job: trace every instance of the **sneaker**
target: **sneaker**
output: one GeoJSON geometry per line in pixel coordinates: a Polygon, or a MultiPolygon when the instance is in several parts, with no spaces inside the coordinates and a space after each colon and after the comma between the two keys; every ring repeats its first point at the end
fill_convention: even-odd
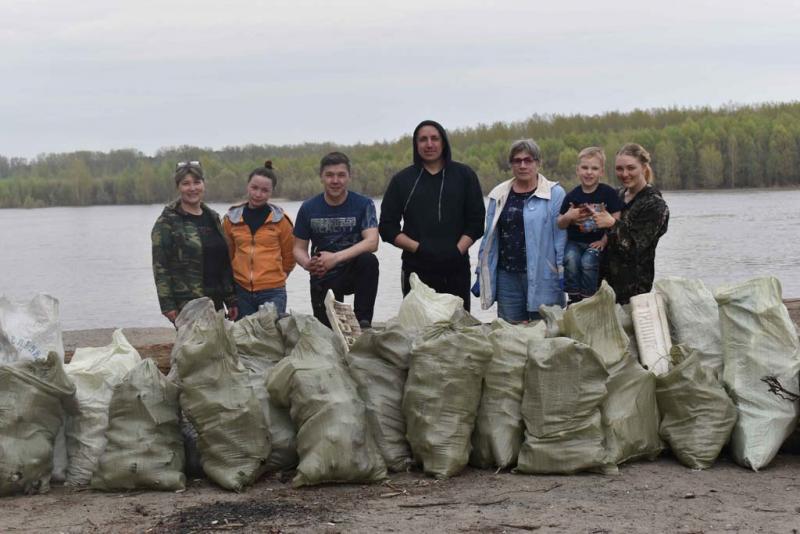
{"type": "Polygon", "coordinates": [[[367,329],[371,329],[371,322],[365,319],[361,320],[359,320],[359,325],[362,331],[367,329]]]}

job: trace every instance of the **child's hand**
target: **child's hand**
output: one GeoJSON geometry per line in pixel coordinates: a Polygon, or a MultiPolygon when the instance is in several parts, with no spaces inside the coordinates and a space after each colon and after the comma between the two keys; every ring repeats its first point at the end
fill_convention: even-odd
{"type": "Polygon", "coordinates": [[[599,251],[603,251],[606,246],[607,241],[604,235],[604,238],[600,240],[595,241],[589,244],[589,248],[595,249],[599,251]]]}
{"type": "Polygon", "coordinates": [[[570,203],[569,208],[565,214],[570,222],[573,224],[579,224],[588,218],[589,218],[590,214],[589,210],[584,206],[576,206],[572,203],[570,203]]]}

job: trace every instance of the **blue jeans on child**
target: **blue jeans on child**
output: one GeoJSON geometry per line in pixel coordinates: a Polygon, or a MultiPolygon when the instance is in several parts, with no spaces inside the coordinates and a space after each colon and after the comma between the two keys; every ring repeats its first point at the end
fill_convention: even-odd
{"type": "Polygon", "coordinates": [[[541,318],[538,311],[528,311],[527,307],[528,281],[526,272],[510,272],[497,268],[496,291],[496,299],[498,307],[498,317],[512,323],[537,320],[541,318]]]}
{"type": "Polygon", "coordinates": [[[564,255],[565,289],[573,302],[593,295],[597,291],[601,251],[590,247],[588,243],[573,241],[567,241],[564,255]]]}
{"type": "Polygon", "coordinates": [[[285,314],[287,305],[287,295],[285,287],[274,288],[251,292],[236,284],[236,292],[238,300],[238,316],[241,318],[255,313],[262,304],[269,302],[274,304],[279,315],[285,314]]]}

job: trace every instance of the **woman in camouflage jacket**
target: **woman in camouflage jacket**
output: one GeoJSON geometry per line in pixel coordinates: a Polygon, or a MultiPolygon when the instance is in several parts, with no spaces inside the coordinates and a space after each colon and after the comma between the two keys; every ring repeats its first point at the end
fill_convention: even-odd
{"type": "Polygon", "coordinates": [[[649,153],[638,144],[630,143],[623,146],[616,155],[615,168],[616,174],[623,186],[619,192],[623,205],[620,220],[615,219],[607,212],[598,212],[593,216],[599,228],[608,228],[608,241],[602,267],[603,277],[615,291],[618,304],[627,304],[631,297],[651,290],[654,278],[655,251],[660,237],[667,232],[669,217],[669,210],[659,191],[652,185],[653,177],[649,153]]]}
{"type": "Polygon", "coordinates": [[[180,197],[166,206],[152,229],[152,259],[155,282],[162,314],[173,322],[182,308],[191,300],[205,296],[211,298],[218,310],[226,305],[229,319],[234,320],[238,310],[232,279],[232,274],[228,251],[218,214],[202,202],[205,191],[203,173],[199,161],[180,162],[176,167],[175,180],[180,197]]]}

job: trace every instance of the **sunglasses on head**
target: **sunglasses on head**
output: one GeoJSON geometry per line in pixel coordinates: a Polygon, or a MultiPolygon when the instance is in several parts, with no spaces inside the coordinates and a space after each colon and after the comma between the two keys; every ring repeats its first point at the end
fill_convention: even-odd
{"type": "Polygon", "coordinates": [[[200,161],[192,160],[194,161],[184,161],[176,163],[176,171],[188,168],[201,168],[201,164],[200,161]]]}

